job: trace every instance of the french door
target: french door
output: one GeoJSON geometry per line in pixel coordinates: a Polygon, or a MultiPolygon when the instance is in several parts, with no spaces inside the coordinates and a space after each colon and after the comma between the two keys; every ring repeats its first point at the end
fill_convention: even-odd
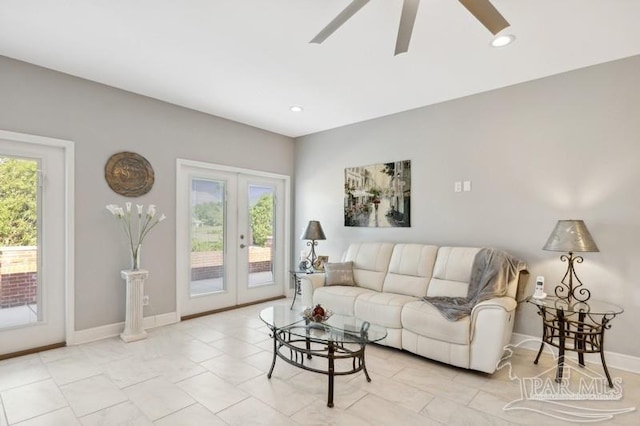
{"type": "Polygon", "coordinates": [[[277,297],[285,294],[287,251],[285,245],[287,234],[287,219],[288,177],[279,175],[183,160],[178,160],[177,195],[177,287],[178,312],[182,317],[277,297]]]}
{"type": "Polygon", "coordinates": [[[0,131],[0,193],[2,200],[0,219],[0,358],[4,355],[65,342],[65,283],[68,279],[69,267],[67,256],[68,218],[68,172],[70,165],[66,164],[69,146],[55,143],[45,138],[0,131]]]}

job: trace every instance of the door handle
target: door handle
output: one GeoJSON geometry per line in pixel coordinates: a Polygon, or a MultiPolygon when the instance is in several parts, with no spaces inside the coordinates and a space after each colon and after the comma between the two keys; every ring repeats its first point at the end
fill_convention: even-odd
{"type": "Polygon", "coordinates": [[[240,244],[240,248],[244,248],[247,246],[244,244],[240,244]]]}

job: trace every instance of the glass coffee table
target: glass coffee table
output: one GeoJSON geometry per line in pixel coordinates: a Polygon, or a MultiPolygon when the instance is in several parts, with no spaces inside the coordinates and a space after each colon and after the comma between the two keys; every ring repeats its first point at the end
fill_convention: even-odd
{"type": "Polygon", "coordinates": [[[293,309],[283,306],[273,306],[260,311],[260,318],[270,328],[273,339],[273,361],[267,377],[271,378],[278,357],[290,364],[305,370],[328,375],[328,396],[327,407],[333,407],[334,385],[335,376],[348,375],[363,371],[368,382],[372,381],[366,369],[365,358],[365,349],[367,344],[379,341],[385,338],[387,334],[385,329],[354,317],[335,314],[331,316],[324,322],[314,322],[303,317],[303,309],[293,309]],[[315,357],[327,359],[326,368],[311,365],[310,360],[315,357]]]}

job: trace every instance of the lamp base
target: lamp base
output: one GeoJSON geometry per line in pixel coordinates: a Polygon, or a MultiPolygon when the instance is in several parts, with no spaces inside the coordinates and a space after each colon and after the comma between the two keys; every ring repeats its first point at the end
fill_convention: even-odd
{"type": "Polygon", "coordinates": [[[580,256],[574,256],[572,252],[569,252],[567,256],[563,254],[560,258],[564,262],[568,262],[568,268],[560,284],[556,286],[554,291],[556,296],[560,299],[566,300],[570,302],[574,300],[578,302],[585,302],[590,299],[591,295],[589,290],[585,288],[575,272],[574,263],[582,263],[584,259],[580,256]],[[574,278],[578,284],[574,286],[574,278]]]}
{"type": "Polygon", "coordinates": [[[315,246],[317,245],[317,241],[316,240],[312,240],[306,243],[308,244],[306,245],[310,246],[310,252],[306,259],[303,261],[308,264],[305,270],[309,271],[313,271],[314,269],[314,265],[316,264],[317,256],[315,252],[315,246]]]}

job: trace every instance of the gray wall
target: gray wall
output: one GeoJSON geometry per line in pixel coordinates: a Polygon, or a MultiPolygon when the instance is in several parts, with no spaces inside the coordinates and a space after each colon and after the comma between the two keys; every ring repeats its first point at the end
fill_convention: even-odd
{"type": "MultiPolygon", "coordinates": [[[[144,315],[153,315],[175,311],[175,159],[179,157],[292,175],[295,163],[295,256],[304,246],[297,238],[310,218],[320,219],[329,240],[320,242],[318,252],[336,260],[350,241],[413,241],[439,244],[492,246],[505,249],[529,262],[532,277],[545,274],[548,288],[563,275],[566,265],[560,262],[557,253],[540,250],[557,219],[584,218],[600,248],[600,253],[586,253],[578,272],[596,298],[620,304],[626,309],[607,333],[607,349],[639,357],[637,324],[640,320],[640,287],[635,272],[635,261],[640,258],[640,197],[637,189],[640,185],[640,57],[635,57],[300,138],[294,147],[292,139],[6,58],[0,56],[0,129],[71,140],[76,143],[76,261],[76,329],[81,330],[124,320],[124,287],[118,271],[130,264],[122,236],[104,205],[127,201],[109,189],[103,177],[105,160],[116,151],[129,150],[142,154],[151,162],[157,175],[153,190],[134,202],[157,205],[169,218],[150,234],[142,252],[142,265],[152,271],[147,288],[152,301],[144,315]],[[412,159],[412,229],[369,229],[343,227],[343,175],[345,167],[405,159],[412,159]],[[453,193],[453,181],[472,180],[473,192],[453,193]]],[[[515,326],[518,332],[539,336],[540,322],[531,306],[521,305],[515,326]]]]}
{"type": "Polygon", "coordinates": [[[119,271],[131,265],[122,232],[104,206],[129,200],[141,204],[157,204],[159,212],[167,213],[168,219],[150,233],[142,249],[142,266],[151,272],[145,288],[151,302],[144,315],[155,315],[175,311],[175,270],[176,158],[191,159],[289,175],[293,174],[294,141],[290,138],[190,110],[6,58],[0,56],[0,129],[75,141],[75,252],[75,323],[78,330],[124,321],[125,290],[119,271]],[[139,198],[129,199],[112,192],[104,179],[104,165],[112,154],[124,150],[137,152],[149,160],[155,171],[155,185],[149,193],[139,198]]]}
{"type": "MultiPolygon", "coordinates": [[[[625,308],[624,314],[614,320],[607,334],[607,350],[640,357],[637,326],[640,322],[640,285],[636,267],[640,255],[640,56],[631,58],[588,68],[300,138],[296,146],[296,204],[294,236],[298,238],[308,220],[317,218],[321,222],[328,240],[319,242],[318,252],[336,261],[350,241],[394,241],[421,242],[445,245],[491,246],[504,249],[529,263],[531,276],[527,292],[531,295],[536,275],[545,275],[548,293],[563,275],[567,265],[559,260],[559,253],[540,250],[558,219],[584,219],[600,249],[600,253],[584,253],[584,263],[578,266],[578,273],[595,298],[616,303],[625,308]],[[392,228],[348,228],[343,226],[344,168],[406,159],[412,160],[412,227],[408,229],[392,228]],[[472,180],[472,192],[454,193],[454,181],[472,180]]],[[[518,309],[515,331],[530,335],[541,335],[540,319],[529,304],[522,304],[518,309]]],[[[299,253],[305,243],[297,239],[293,253],[299,253]]]]}

